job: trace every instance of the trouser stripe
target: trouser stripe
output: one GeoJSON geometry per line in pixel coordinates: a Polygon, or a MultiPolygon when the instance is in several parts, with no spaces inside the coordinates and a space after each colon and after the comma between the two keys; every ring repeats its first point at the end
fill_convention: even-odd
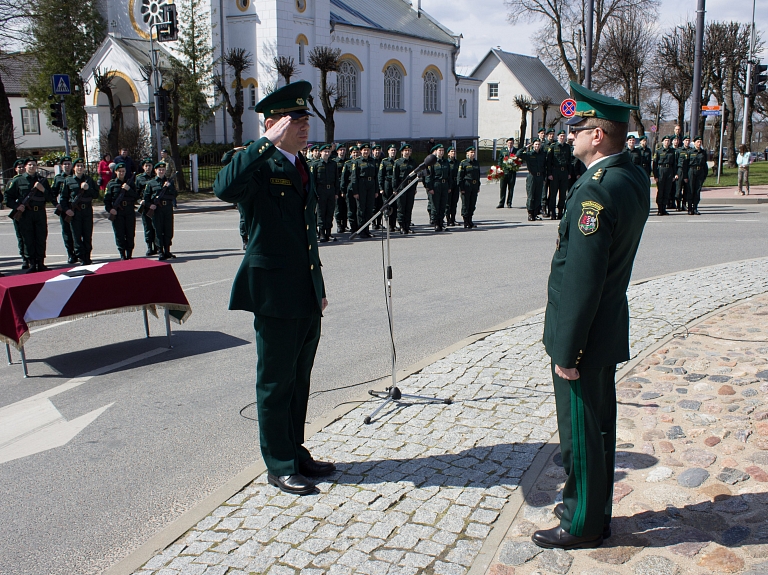
{"type": "Polygon", "coordinates": [[[585,415],[580,380],[570,381],[571,393],[571,409],[573,453],[573,471],[576,477],[577,505],[571,522],[570,535],[581,536],[584,528],[588,499],[588,473],[585,430],[585,415]]]}

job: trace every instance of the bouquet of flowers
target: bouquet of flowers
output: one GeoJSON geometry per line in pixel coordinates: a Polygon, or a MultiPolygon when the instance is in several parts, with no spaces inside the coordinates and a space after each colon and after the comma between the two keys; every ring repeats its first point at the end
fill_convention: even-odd
{"type": "Polygon", "coordinates": [[[487,173],[487,177],[488,181],[493,181],[501,179],[504,175],[504,171],[502,167],[497,165],[492,165],[489,169],[487,173]]]}
{"type": "Polygon", "coordinates": [[[505,174],[515,173],[522,167],[523,161],[514,154],[506,155],[501,163],[501,167],[505,174]]]}

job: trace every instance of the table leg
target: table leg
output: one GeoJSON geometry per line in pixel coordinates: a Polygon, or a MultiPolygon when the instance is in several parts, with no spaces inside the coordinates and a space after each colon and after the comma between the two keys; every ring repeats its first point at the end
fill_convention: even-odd
{"type": "Polygon", "coordinates": [[[148,319],[148,313],[146,308],[143,308],[143,317],[145,330],[146,338],[149,338],[150,336],[149,324],[148,319]]]}
{"type": "Polygon", "coordinates": [[[28,378],[28,372],[25,353],[24,347],[22,346],[20,350],[21,359],[23,368],[24,376],[24,378],[28,378]]]}
{"type": "Polygon", "coordinates": [[[168,343],[168,348],[170,349],[173,347],[171,343],[171,333],[170,314],[168,308],[166,308],[165,311],[165,318],[166,328],[168,343]]]}
{"type": "Polygon", "coordinates": [[[11,354],[10,345],[8,344],[6,344],[6,349],[8,365],[12,365],[12,358],[11,354]]]}

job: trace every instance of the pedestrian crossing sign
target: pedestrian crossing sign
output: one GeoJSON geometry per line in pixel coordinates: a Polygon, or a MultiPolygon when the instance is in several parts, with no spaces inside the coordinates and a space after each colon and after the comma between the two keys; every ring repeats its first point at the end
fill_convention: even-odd
{"type": "Polygon", "coordinates": [[[52,77],[53,91],[54,95],[71,95],[71,90],[70,77],[66,74],[53,74],[52,77]]]}

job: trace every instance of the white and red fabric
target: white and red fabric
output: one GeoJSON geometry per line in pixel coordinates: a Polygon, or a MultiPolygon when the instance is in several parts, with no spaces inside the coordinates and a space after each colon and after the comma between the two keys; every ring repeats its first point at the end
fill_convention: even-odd
{"type": "Polygon", "coordinates": [[[29,337],[29,330],[32,326],[111,312],[132,311],[145,308],[156,314],[156,307],[168,308],[173,322],[182,323],[191,315],[191,307],[170,264],[150,260],[138,259],[120,261],[0,278],[0,340],[20,349],[29,337]],[[63,273],[85,269],[94,273],[70,277],[63,273]]]}

